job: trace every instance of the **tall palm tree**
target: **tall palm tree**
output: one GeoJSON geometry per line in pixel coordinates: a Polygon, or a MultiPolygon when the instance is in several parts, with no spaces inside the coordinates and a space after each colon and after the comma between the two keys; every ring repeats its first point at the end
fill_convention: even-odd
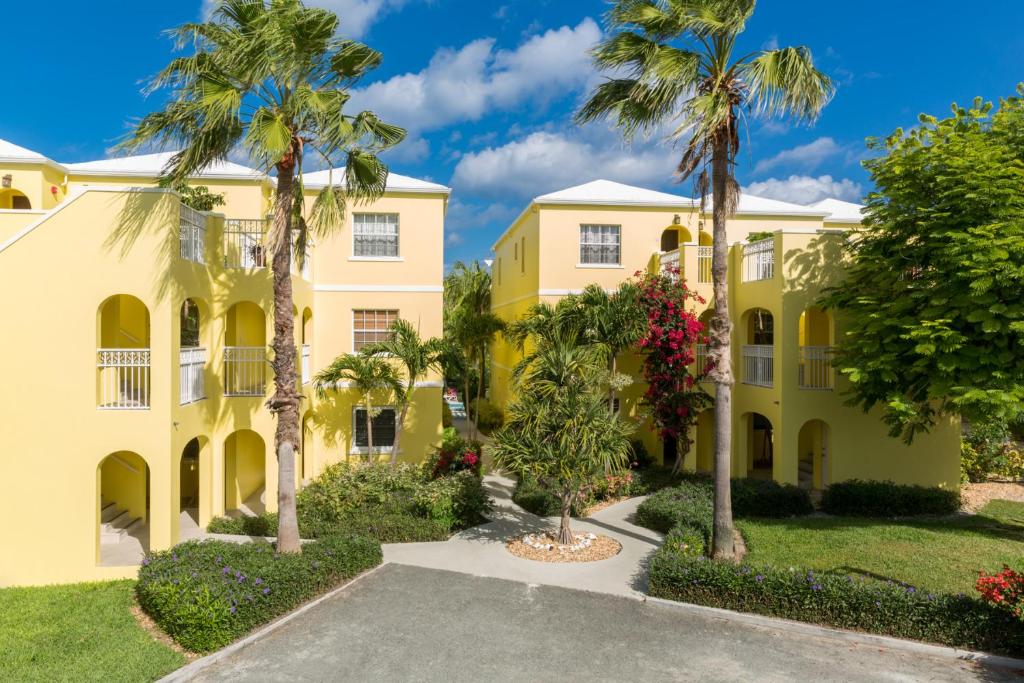
{"type": "MultiPolygon", "coordinates": [[[[314,377],[314,385],[320,398],[325,399],[343,383],[357,393],[366,413],[365,422],[367,433],[367,462],[372,462],[374,451],[372,426],[375,415],[374,395],[380,395],[385,402],[402,394],[403,387],[394,366],[386,359],[363,350],[356,354],[345,354],[337,358],[314,377]]],[[[397,437],[393,447],[392,461],[398,448],[397,437]]]]}
{"type": "Polygon", "coordinates": [[[142,118],[122,147],[135,150],[156,145],[180,148],[161,173],[167,186],[179,186],[211,163],[225,160],[241,146],[264,171],[276,173],[273,219],[268,241],[272,259],[274,299],[273,367],[276,390],[266,405],[277,417],[275,444],[278,460],[279,552],[301,552],[295,510],[294,452],[299,441],[300,398],[296,378],[292,286],[290,275],[293,245],[301,261],[311,228],[321,232],[340,228],[348,204],[373,199],[384,193],[388,170],[375,154],[402,141],[406,131],[382,122],[372,112],[346,113],[349,88],[381,62],[381,54],[361,43],[338,38],[339,19],[330,11],[304,6],[301,0],[222,0],[207,22],[185,24],[170,32],[180,48],[191,47],[191,54],[176,58],[152,80],[150,91],[168,89],[172,93],[164,108],[142,118]],[[303,218],[302,165],[307,154],[330,166],[345,164],[340,184],[329,183],[316,198],[310,216],[310,228],[303,218]]]}
{"type": "Polygon", "coordinates": [[[615,74],[599,86],[575,117],[580,124],[609,117],[628,139],[640,132],[652,133],[665,124],[671,125],[668,142],[684,144],[677,172],[680,180],[696,175],[696,186],[703,201],[710,187],[713,203],[713,253],[712,266],[715,306],[709,333],[710,380],[715,384],[715,515],[712,554],[716,557],[732,557],[734,551],[729,481],[731,444],[731,323],[728,310],[726,221],[734,215],[740,194],[733,170],[740,147],[741,112],[746,108],[764,117],[789,116],[799,122],[814,120],[835,92],[830,79],[815,67],[810,51],[805,47],[758,50],[738,56],[734,52],[737,40],[755,9],[756,0],[617,0],[606,16],[610,36],[594,49],[594,64],[615,74]]]}
{"type": "Polygon", "coordinates": [[[391,357],[399,361],[406,371],[406,385],[395,395],[399,410],[391,464],[396,464],[400,447],[401,439],[408,411],[413,399],[417,382],[431,369],[439,367],[443,350],[443,340],[432,338],[425,341],[421,339],[417,329],[408,321],[399,318],[391,325],[391,336],[388,340],[370,345],[363,349],[366,353],[391,357]]]}

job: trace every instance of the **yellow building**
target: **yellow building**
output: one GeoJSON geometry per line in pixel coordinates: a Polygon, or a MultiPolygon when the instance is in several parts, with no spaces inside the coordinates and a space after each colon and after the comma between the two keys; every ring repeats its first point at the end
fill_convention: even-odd
{"type": "MultiPolygon", "coordinates": [[[[0,515],[11,522],[0,556],[0,586],[131,577],[144,549],[163,549],[197,533],[214,515],[274,511],[277,499],[274,418],[263,405],[274,381],[267,360],[273,334],[271,278],[264,246],[274,181],[255,170],[227,162],[209,168],[192,181],[226,197],[216,213],[200,213],[184,207],[175,193],[155,187],[169,153],[66,165],[0,140],[0,309],[4,388],[0,395],[0,479],[4,484],[0,515]]],[[[310,378],[335,357],[383,337],[397,316],[415,323],[424,338],[442,335],[443,231],[449,188],[393,174],[381,200],[352,208],[343,225],[315,245],[304,265],[293,270],[295,328],[304,403],[302,450],[297,454],[297,477],[306,481],[331,463],[365,454],[367,438],[353,392],[343,388],[327,402],[315,398],[310,378]]],[[[399,455],[402,460],[420,461],[441,434],[441,377],[433,374],[417,388],[399,455]]],[[[389,456],[395,411],[384,410],[373,425],[376,456],[389,456]]],[[[304,176],[309,200],[328,181],[326,171],[304,176]]]]}
{"type": "MultiPolygon", "coordinates": [[[[959,424],[949,419],[928,434],[918,437],[911,447],[889,436],[877,413],[844,406],[846,379],[830,366],[830,351],[843,324],[815,305],[823,288],[838,282],[844,268],[843,235],[860,224],[860,206],[832,199],[807,207],[745,194],[734,219],[728,222],[730,312],[733,317],[733,476],[766,477],[815,489],[854,478],[948,487],[959,486],[959,424]]],[[[594,283],[610,290],[639,271],[677,266],[690,287],[709,302],[693,311],[706,320],[711,308],[711,216],[688,198],[601,180],[535,198],[494,245],[492,311],[507,322],[520,316],[535,302],[553,303],[594,283]]],[[[622,392],[620,410],[643,424],[638,433],[651,453],[669,463],[675,461],[675,443],[663,443],[651,427],[641,400],[645,387],[638,381],[622,392]]],[[[501,340],[493,347],[491,400],[502,406],[510,399],[509,375],[521,355],[501,340]]],[[[713,418],[710,410],[702,413],[692,435],[696,443],[684,459],[687,470],[711,470],[713,418]]],[[[631,353],[620,359],[621,370],[640,377],[639,359],[631,353]]],[[[697,348],[697,363],[703,363],[705,349],[697,348]]]]}

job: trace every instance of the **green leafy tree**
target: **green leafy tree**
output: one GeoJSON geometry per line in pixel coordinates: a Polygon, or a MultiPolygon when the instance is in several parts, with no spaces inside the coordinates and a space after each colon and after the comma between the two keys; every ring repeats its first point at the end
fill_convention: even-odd
{"type": "Polygon", "coordinates": [[[954,105],[952,116],[941,120],[922,114],[919,127],[909,131],[898,130],[885,139],[868,141],[877,156],[865,162],[876,188],[868,197],[863,229],[852,235],[849,246],[852,263],[843,282],[827,292],[824,304],[838,310],[844,324],[835,364],[850,380],[851,402],[867,410],[879,405],[893,435],[910,441],[917,433],[930,429],[940,414],[960,414],[973,423],[1015,420],[1024,410],[1024,84],[1016,96],[1002,100],[998,108],[976,99],[969,109],[954,105]]]}
{"type": "Polygon", "coordinates": [[[442,340],[434,338],[425,341],[421,339],[418,330],[408,321],[399,318],[391,325],[391,336],[388,340],[370,345],[362,349],[369,354],[382,355],[393,358],[401,363],[405,371],[406,379],[405,385],[396,394],[396,400],[399,411],[391,463],[396,464],[408,412],[413,400],[417,382],[432,369],[439,368],[444,349],[442,340]]]}
{"type": "Polygon", "coordinates": [[[595,65],[615,75],[601,84],[576,116],[578,123],[611,118],[628,139],[639,133],[659,132],[665,124],[671,126],[667,142],[684,144],[677,172],[681,180],[695,176],[697,189],[703,200],[710,190],[713,200],[713,245],[712,274],[716,306],[710,325],[708,355],[713,368],[708,378],[716,385],[715,422],[715,512],[713,556],[732,557],[733,541],[730,484],[732,366],[730,345],[731,323],[728,310],[726,221],[735,213],[740,191],[733,172],[740,146],[742,113],[746,108],[763,117],[787,116],[803,122],[815,119],[834,91],[829,78],[815,68],[810,51],[804,47],[758,50],[737,57],[734,48],[755,8],[756,0],[616,0],[607,17],[609,37],[594,49],[595,65]]]}
{"type": "Polygon", "coordinates": [[[223,194],[210,192],[209,188],[205,186],[198,186],[182,185],[175,188],[179,194],[183,203],[193,209],[206,212],[213,211],[216,207],[225,205],[225,199],[223,194]]]}
{"type": "Polygon", "coordinates": [[[299,0],[222,0],[206,22],[185,24],[170,32],[180,48],[191,48],[189,54],[174,59],[153,81],[149,91],[168,89],[171,95],[163,108],[142,118],[123,147],[133,150],[159,145],[179,148],[163,172],[163,182],[172,187],[184,185],[190,176],[242,148],[256,165],[277,176],[269,241],[274,294],[273,365],[275,390],[267,405],[277,418],[275,445],[278,458],[279,552],[301,552],[295,509],[294,451],[299,441],[300,398],[296,376],[292,286],[290,274],[293,246],[302,260],[311,228],[322,233],[341,228],[347,204],[378,198],[385,190],[388,170],[375,154],[402,141],[405,131],[381,121],[372,112],[347,113],[349,89],[381,62],[381,54],[363,44],[338,37],[339,18],[328,10],[307,7],[299,0]],[[306,154],[329,166],[344,165],[344,172],[317,194],[308,225],[304,218],[301,173],[306,154]]]}
{"type": "MultiPolygon", "coordinates": [[[[356,392],[365,410],[368,445],[367,462],[372,462],[374,451],[372,421],[379,413],[374,404],[374,395],[380,396],[382,401],[389,402],[392,398],[403,395],[404,388],[393,364],[386,359],[368,352],[364,348],[359,354],[345,354],[337,358],[314,377],[314,386],[320,398],[326,400],[333,391],[337,391],[340,384],[348,384],[350,389],[356,392]]],[[[397,437],[394,450],[397,451],[397,437]]]]}
{"type": "Polygon", "coordinates": [[[570,523],[572,505],[584,484],[607,465],[619,472],[628,464],[630,427],[607,409],[602,384],[608,353],[606,347],[583,340],[575,333],[552,326],[532,338],[533,351],[515,367],[512,378],[517,398],[509,405],[506,425],[495,434],[494,458],[499,467],[518,476],[536,479],[542,486],[559,497],[561,516],[558,538],[559,544],[575,543],[570,523]]]}

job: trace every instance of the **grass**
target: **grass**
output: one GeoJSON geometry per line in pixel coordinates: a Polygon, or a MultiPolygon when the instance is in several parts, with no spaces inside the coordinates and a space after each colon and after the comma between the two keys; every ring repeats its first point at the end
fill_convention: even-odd
{"type": "Polygon", "coordinates": [[[1024,503],[992,501],[976,515],[956,518],[891,520],[874,518],[809,517],[779,520],[760,519],[736,521],[748,544],[748,562],[832,571],[906,583],[937,592],[974,594],[974,586],[979,570],[996,571],[1006,564],[1019,568],[1024,562],[1024,503]]]}
{"type": "Polygon", "coordinates": [[[185,657],[157,641],[139,626],[131,612],[134,581],[116,581],[112,582],[29,588],[7,588],[0,591],[0,681],[147,681],[156,679],[185,664],[185,657]]]}

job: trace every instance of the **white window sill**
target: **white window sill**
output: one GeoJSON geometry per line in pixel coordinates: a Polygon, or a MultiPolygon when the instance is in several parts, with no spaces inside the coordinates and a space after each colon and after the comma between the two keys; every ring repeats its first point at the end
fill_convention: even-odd
{"type": "MultiPolygon", "coordinates": [[[[373,450],[375,455],[390,455],[393,451],[393,446],[383,447],[379,447],[375,446],[373,450]]],[[[364,447],[354,447],[349,450],[349,455],[368,455],[368,448],[364,447]]]]}
{"type": "Polygon", "coordinates": [[[353,262],[404,262],[404,257],[369,257],[353,256],[348,258],[348,261],[353,262]]]}
{"type": "Polygon", "coordinates": [[[580,263],[576,265],[576,268],[581,269],[624,269],[624,266],[620,264],[584,264],[580,263]]]}

